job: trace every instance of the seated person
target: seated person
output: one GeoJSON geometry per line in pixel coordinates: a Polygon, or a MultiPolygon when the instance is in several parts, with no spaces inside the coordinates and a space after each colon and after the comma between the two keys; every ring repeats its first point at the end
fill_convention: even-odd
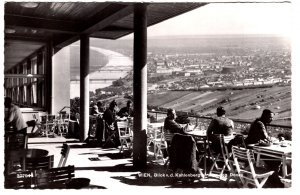
{"type": "Polygon", "coordinates": [[[273,112],[267,109],[265,109],[262,114],[260,118],[258,118],[251,124],[247,138],[245,140],[246,144],[255,144],[259,142],[261,140],[270,140],[270,137],[267,132],[267,128],[266,125],[270,123],[273,120],[274,114],[273,112]]]}
{"type": "Polygon", "coordinates": [[[225,116],[226,112],[224,108],[225,107],[219,106],[221,107],[218,107],[216,112],[217,116],[216,118],[212,119],[207,130],[207,135],[208,139],[212,142],[212,147],[213,151],[217,152],[217,153],[221,152],[220,147],[220,141],[216,136],[215,138],[214,134],[222,134],[225,136],[231,136],[233,132],[234,126],[234,125],[233,121],[225,116]]]}
{"type": "Polygon", "coordinates": [[[118,111],[117,115],[122,118],[123,117],[133,117],[133,113],[132,102],[133,101],[129,100],[128,99],[127,104],[125,107],[121,108],[119,112],[118,111]]]}
{"type": "MultiPolygon", "coordinates": [[[[260,140],[264,140],[271,141],[271,137],[268,135],[267,131],[267,127],[266,125],[272,122],[274,115],[272,111],[268,109],[264,109],[260,118],[255,119],[255,121],[251,124],[247,138],[245,139],[246,145],[251,144],[255,144],[259,142],[260,140]]],[[[269,177],[267,182],[266,185],[268,186],[279,187],[283,187],[283,185],[280,181],[279,176],[279,168],[281,163],[282,162],[275,159],[274,160],[270,160],[264,161],[267,166],[266,169],[275,171],[274,174],[269,177]]],[[[269,159],[273,157],[263,156],[262,154],[261,159],[265,158],[269,159]]]]}
{"type": "Polygon", "coordinates": [[[5,120],[4,118],[5,124],[5,130],[21,131],[25,133],[27,133],[27,126],[26,122],[25,122],[21,111],[19,107],[13,104],[12,103],[12,99],[9,97],[5,97],[5,103],[4,101],[5,109],[5,120]]]}
{"type": "Polygon", "coordinates": [[[100,114],[99,109],[98,111],[98,106],[97,105],[93,105],[90,115],[97,116],[101,115],[100,114]]]}
{"type": "Polygon", "coordinates": [[[169,132],[170,133],[176,133],[185,134],[186,129],[188,128],[189,124],[188,124],[184,127],[183,127],[175,121],[176,115],[176,111],[173,109],[168,109],[167,112],[167,116],[164,122],[164,130],[169,132]]]}
{"type": "Polygon", "coordinates": [[[97,104],[98,110],[100,113],[104,113],[105,109],[105,107],[101,101],[98,101],[97,104]]]}

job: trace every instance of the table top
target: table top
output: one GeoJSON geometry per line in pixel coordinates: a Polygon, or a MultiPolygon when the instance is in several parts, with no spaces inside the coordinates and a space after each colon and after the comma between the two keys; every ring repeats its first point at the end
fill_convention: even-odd
{"type": "Polygon", "coordinates": [[[11,151],[9,157],[11,159],[15,159],[27,157],[25,158],[31,158],[42,157],[47,156],[49,152],[47,150],[39,149],[29,148],[31,149],[23,149],[15,151],[11,151]]]}
{"type": "Polygon", "coordinates": [[[278,154],[288,154],[292,153],[292,146],[288,144],[285,146],[284,147],[279,144],[277,145],[271,144],[273,145],[267,146],[263,146],[255,145],[251,146],[253,147],[253,150],[260,152],[268,152],[278,154]]]}
{"type": "Polygon", "coordinates": [[[156,123],[148,123],[148,126],[152,128],[159,128],[164,126],[164,122],[158,122],[156,123]]]}
{"type": "Polygon", "coordinates": [[[199,131],[195,130],[194,131],[190,131],[186,132],[186,134],[194,136],[205,137],[206,137],[206,131],[201,131],[197,130],[199,131]]]}

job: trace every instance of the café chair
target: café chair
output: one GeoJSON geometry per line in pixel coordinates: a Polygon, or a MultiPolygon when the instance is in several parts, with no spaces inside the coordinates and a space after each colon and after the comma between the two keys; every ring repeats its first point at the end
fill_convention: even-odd
{"type": "Polygon", "coordinates": [[[97,128],[98,124],[97,117],[92,115],[89,115],[89,127],[88,136],[87,140],[86,140],[88,144],[93,143],[93,141],[96,141],[97,137],[96,138],[97,128]]]}
{"type": "Polygon", "coordinates": [[[17,171],[5,176],[5,181],[4,185],[6,189],[57,189],[66,188],[67,183],[72,180],[75,176],[74,171],[75,171],[74,166],[66,166],[68,167],[64,167],[45,169],[35,170],[17,171]]]}
{"type": "Polygon", "coordinates": [[[58,167],[64,167],[68,158],[69,153],[70,149],[70,146],[68,144],[64,143],[63,144],[61,151],[61,156],[60,160],[58,164],[58,167]]]}
{"type": "Polygon", "coordinates": [[[163,129],[163,127],[159,127],[159,128],[154,130],[154,134],[152,140],[151,140],[153,144],[154,148],[153,150],[155,159],[161,158],[163,162],[164,163],[165,163],[164,152],[165,151],[167,150],[167,145],[164,134],[163,129]]]}
{"type": "Polygon", "coordinates": [[[174,138],[174,133],[171,133],[167,131],[165,131],[164,134],[164,142],[165,142],[163,146],[167,153],[167,158],[164,164],[164,166],[168,167],[169,165],[169,161],[170,161],[169,157],[169,153],[172,142],[173,136],[174,138]]]}
{"type": "Polygon", "coordinates": [[[29,189],[35,186],[34,183],[35,183],[35,179],[33,171],[27,171],[29,170],[24,171],[20,170],[19,171],[13,172],[5,175],[4,187],[7,189],[29,189]]]}
{"type": "Polygon", "coordinates": [[[236,168],[239,178],[243,185],[243,187],[248,187],[249,184],[254,186],[261,189],[266,182],[269,177],[270,176],[275,172],[273,171],[264,171],[255,167],[255,158],[252,150],[243,148],[236,146],[232,146],[232,152],[233,156],[234,164],[236,168]]]}
{"type": "Polygon", "coordinates": [[[124,146],[126,146],[126,148],[130,150],[132,146],[133,138],[132,132],[129,126],[129,122],[127,121],[117,121],[117,128],[119,135],[120,145],[121,143],[120,149],[120,153],[124,150],[124,146]]]}
{"type": "Polygon", "coordinates": [[[204,175],[207,175],[207,158],[209,157],[208,155],[209,153],[207,136],[203,136],[199,137],[198,136],[194,137],[194,138],[196,142],[199,156],[199,166],[203,160],[203,165],[204,175]]]}
{"type": "Polygon", "coordinates": [[[105,137],[106,135],[105,144],[104,142],[103,147],[105,147],[110,144],[115,145],[113,146],[117,146],[118,143],[116,143],[117,138],[118,134],[118,131],[115,126],[115,123],[111,124],[113,125],[108,125],[106,121],[104,121],[105,123],[105,137]]]}
{"type": "Polygon", "coordinates": [[[42,135],[48,137],[50,134],[50,136],[54,136],[55,132],[55,128],[57,127],[57,123],[56,116],[54,115],[43,115],[45,116],[41,116],[41,123],[40,121],[42,131],[42,135]]]}
{"type": "Polygon", "coordinates": [[[19,131],[15,132],[5,133],[5,150],[9,151],[23,149],[27,149],[28,147],[28,137],[27,132],[23,131],[19,131]]]}
{"type": "Polygon", "coordinates": [[[53,167],[54,163],[54,155],[48,155],[50,156],[45,156],[29,158],[26,157],[25,160],[25,170],[32,170],[45,169],[49,169],[53,167]]]}
{"type": "Polygon", "coordinates": [[[17,169],[22,166],[23,162],[22,157],[21,159],[19,153],[22,152],[28,148],[28,136],[26,132],[24,131],[20,131],[18,132],[12,132],[10,133],[6,132],[5,135],[5,173],[9,173],[17,169]]]}
{"type": "Polygon", "coordinates": [[[71,165],[64,167],[52,168],[45,170],[37,170],[35,171],[36,183],[35,182],[36,188],[43,189],[57,189],[66,188],[69,181],[71,181],[75,176],[75,172],[74,174],[75,169],[73,165],[71,165]]]}
{"type": "MultiPolygon", "coordinates": [[[[198,164],[197,153],[197,147],[196,142],[192,136],[190,135],[184,135],[176,133],[175,133],[173,137],[169,155],[170,160],[169,169],[176,173],[177,172],[181,172],[185,174],[192,174],[192,176],[195,176],[200,173],[201,177],[205,177],[204,176],[202,172],[198,167],[199,163],[198,164]]],[[[182,179],[190,181],[194,181],[196,179],[200,179],[198,178],[193,177],[181,178],[179,176],[178,180],[182,179]]]]}
{"type": "Polygon", "coordinates": [[[57,121],[58,132],[60,135],[61,136],[66,136],[68,134],[68,130],[70,118],[70,115],[67,113],[61,113],[63,114],[59,114],[59,117],[57,121]]]}
{"type": "Polygon", "coordinates": [[[227,170],[229,173],[229,175],[232,171],[232,167],[230,165],[229,160],[230,156],[228,152],[227,146],[225,144],[224,135],[222,134],[212,134],[214,135],[209,135],[211,136],[208,142],[208,146],[210,155],[213,162],[213,163],[210,169],[209,174],[210,175],[214,170],[219,171],[220,171],[219,176],[221,179],[224,175],[224,172],[227,168],[227,170]],[[222,168],[220,167],[219,167],[218,163],[223,164],[222,168]]]}

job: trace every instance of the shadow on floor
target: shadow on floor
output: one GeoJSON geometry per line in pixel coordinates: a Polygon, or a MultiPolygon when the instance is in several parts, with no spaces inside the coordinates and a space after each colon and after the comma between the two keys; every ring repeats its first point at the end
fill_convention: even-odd
{"type": "Polygon", "coordinates": [[[75,167],[75,170],[92,170],[97,171],[101,172],[99,171],[116,172],[135,172],[139,171],[139,169],[132,166],[132,163],[126,163],[124,164],[119,164],[114,166],[110,166],[94,167],[75,167]]]}
{"type": "Polygon", "coordinates": [[[107,189],[107,188],[103,186],[93,185],[88,185],[90,186],[83,188],[86,189],[107,189]]]}
{"type": "Polygon", "coordinates": [[[123,183],[128,185],[145,186],[165,186],[165,188],[237,188],[237,187],[233,182],[227,183],[225,181],[221,180],[213,179],[215,180],[209,180],[197,178],[190,179],[177,177],[171,177],[171,174],[160,173],[150,172],[148,172],[143,173],[133,174],[129,176],[121,176],[117,177],[115,176],[111,178],[116,179],[123,183]]]}

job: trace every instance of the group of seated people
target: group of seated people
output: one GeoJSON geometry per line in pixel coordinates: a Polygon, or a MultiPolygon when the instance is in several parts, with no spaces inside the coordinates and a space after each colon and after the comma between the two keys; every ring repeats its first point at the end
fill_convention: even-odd
{"type": "Polygon", "coordinates": [[[112,141],[113,142],[115,147],[120,146],[118,134],[114,132],[117,130],[117,121],[121,120],[125,120],[129,117],[133,117],[134,112],[133,111],[132,101],[128,100],[125,106],[120,109],[118,107],[118,103],[114,100],[112,101],[111,101],[108,107],[104,110],[103,104],[99,101],[96,106],[95,104],[91,112],[91,115],[99,117],[98,118],[97,123],[97,127],[96,136],[98,143],[102,143],[104,139],[105,141],[111,133],[115,133],[115,135],[112,141]],[[100,107],[102,112],[98,112],[100,107]],[[102,132],[105,131],[105,133],[102,132]]]}
{"type": "MultiPolygon", "coordinates": [[[[212,119],[208,127],[206,132],[207,138],[211,144],[211,149],[215,152],[221,152],[220,144],[220,140],[214,134],[223,134],[225,138],[227,136],[233,137],[234,126],[234,122],[230,119],[225,116],[226,112],[223,106],[217,107],[216,114],[217,116],[212,119]]],[[[267,126],[273,120],[274,114],[271,110],[265,109],[262,113],[261,117],[257,118],[251,123],[249,131],[245,141],[246,146],[253,144],[259,143],[260,140],[267,140],[271,141],[271,136],[268,135],[267,126]]],[[[175,133],[185,135],[187,135],[187,131],[189,128],[189,124],[183,126],[176,122],[176,111],[173,109],[168,109],[166,118],[164,122],[164,131],[170,133],[175,133]]],[[[270,186],[275,187],[283,187],[283,185],[280,181],[279,177],[280,169],[281,162],[277,160],[269,160],[264,162],[266,166],[266,169],[274,171],[274,175],[270,176],[268,181],[270,186]]],[[[227,145],[229,151],[231,151],[231,147],[236,144],[233,138],[227,145]]]]}

